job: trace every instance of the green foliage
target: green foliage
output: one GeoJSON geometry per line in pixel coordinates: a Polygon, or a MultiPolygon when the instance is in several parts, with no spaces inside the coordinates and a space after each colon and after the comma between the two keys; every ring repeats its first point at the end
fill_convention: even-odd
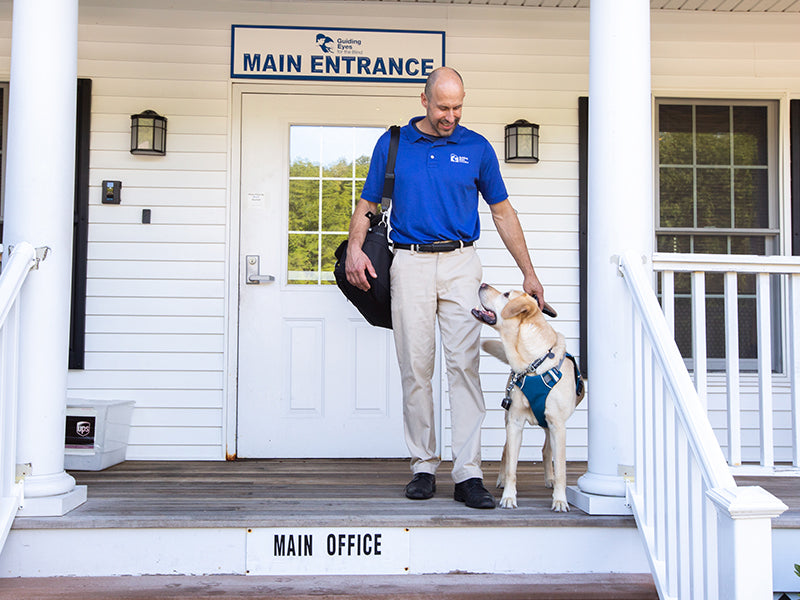
{"type": "Polygon", "coordinates": [[[318,271],[318,236],[315,234],[290,234],[288,242],[288,269],[290,273],[289,282],[296,284],[317,284],[316,277],[312,278],[318,271]]]}
{"type": "Polygon", "coordinates": [[[369,166],[369,156],[360,156],[355,161],[355,178],[353,163],[341,158],[323,167],[321,177],[319,164],[306,159],[296,159],[290,167],[288,227],[290,231],[288,249],[288,269],[290,273],[290,282],[294,284],[334,284],[332,273],[335,263],[334,253],[340,242],[346,238],[354,203],[361,191],[369,166]]]}
{"type": "Polygon", "coordinates": [[[300,158],[294,160],[290,166],[290,177],[319,177],[319,163],[304,158],[300,158]]]}
{"type": "Polygon", "coordinates": [[[661,227],[693,227],[693,197],[692,168],[661,167],[659,180],[660,220],[661,227]]]}
{"type": "Polygon", "coordinates": [[[330,232],[339,231],[348,231],[353,205],[353,180],[348,181],[336,180],[322,180],[322,231],[330,232]]]}
{"type": "Polygon", "coordinates": [[[319,192],[319,180],[291,180],[289,184],[289,214],[288,225],[290,231],[296,231],[313,232],[318,231],[319,223],[319,206],[318,202],[319,192]]]}

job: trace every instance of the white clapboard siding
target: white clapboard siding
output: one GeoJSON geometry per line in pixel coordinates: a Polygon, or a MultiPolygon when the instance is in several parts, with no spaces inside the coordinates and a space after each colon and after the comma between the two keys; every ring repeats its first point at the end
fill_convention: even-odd
{"type": "MultiPolygon", "coordinates": [[[[589,94],[589,12],[585,9],[572,10],[454,4],[366,2],[255,2],[251,0],[138,0],[134,2],[80,0],[78,73],[93,80],[87,301],[86,370],[69,374],[71,397],[127,399],[136,401],[128,455],[132,459],[221,459],[227,455],[229,397],[227,369],[236,359],[226,355],[228,304],[229,243],[239,235],[230,227],[231,179],[232,88],[229,73],[231,24],[444,30],[448,64],[462,72],[467,90],[463,123],[485,135],[502,158],[504,125],[522,117],[540,125],[540,163],[532,165],[501,164],[511,200],[518,212],[547,298],[560,312],[553,324],[566,335],[571,352],[579,352],[578,182],[578,97],[589,94]],[[150,108],[168,117],[168,154],[164,157],[133,156],[128,152],[130,115],[150,108]],[[122,180],[122,204],[114,206],[100,204],[101,181],[122,180]],[[151,224],[141,224],[143,209],[151,210],[151,224]]],[[[782,99],[800,96],[800,17],[795,14],[759,15],[658,11],[652,13],[652,76],[654,96],[782,99]]],[[[484,266],[484,280],[504,289],[521,286],[520,274],[496,233],[487,208],[482,205],[479,250],[484,266]]],[[[484,440],[486,458],[497,458],[504,438],[500,402],[507,375],[504,365],[484,355],[481,369],[488,410],[484,440]]],[[[742,374],[743,454],[758,431],[756,381],[742,374]]],[[[569,422],[568,458],[586,459],[588,397],[569,422]]],[[[775,381],[776,460],[784,454],[788,386],[775,381]]],[[[0,71],[8,76],[11,32],[11,3],[0,3],[0,71]]],[[[724,384],[710,374],[709,410],[716,427],[725,427],[724,384]]],[[[531,430],[525,433],[523,459],[541,458],[542,431],[531,430]]],[[[448,429],[444,432],[443,453],[450,453],[448,429]]],[[[787,140],[788,124],[781,123],[780,137],[787,140]]],[[[373,87],[353,84],[354,94],[373,87]]],[[[450,415],[445,405],[443,423],[448,427],[450,415]]]]}
{"type": "MultiPolygon", "coordinates": [[[[156,333],[145,334],[137,333],[98,333],[86,332],[86,352],[175,352],[179,353],[196,352],[222,352],[224,348],[223,334],[204,335],[198,334],[156,333]]],[[[85,375],[85,370],[83,373],[74,372],[70,374],[76,376],[85,375]]]]}
{"type": "Polygon", "coordinates": [[[92,279],[87,282],[87,294],[92,298],[110,298],[114,297],[131,298],[150,297],[172,299],[179,298],[224,298],[224,282],[220,280],[199,281],[195,280],[178,281],[152,280],[148,281],[144,280],[92,279]]]}
{"type": "Polygon", "coordinates": [[[224,365],[222,357],[214,353],[195,352],[189,353],[130,353],[119,352],[115,353],[86,353],[86,367],[88,371],[109,371],[132,370],[136,372],[150,371],[189,372],[205,372],[213,374],[223,371],[224,365]]]}
{"type": "Polygon", "coordinates": [[[109,241],[107,242],[96,242],[92,244],[89,260],[163,260],[184,261],[193,260],[212,261],[218,258],[220,249],[217,244],[207,243],[184,243],[178,244],[158,241],[152,242],[145,242],[133,245],[117,241],[109,241]]]}
{"type": "Polygon", "coordinates": [[[87,303],[87,314],[94,315],[129,315],[133,314],[155,316],[216,316],[221,315],[224,308],[223,300],[214,298],[142,298],[116,297],[99,299],[93,296],[87,303]]]}
{"type": "Polygon", "coordinates": [[[87,272],[86,369],[69,375],[70,395],[91,398],[116,398],[136,401],[127,458],[174,459],[223,459],[226,285],[230,110],[228,72],[229,24],[216,20],[211,12],[182,11],[179,6],[165,7],[154,2],[138,2],[133,6],[90,0],[80,2],[78,76],[93,79],[90,164],[90,218],[87,272]],[[130,115],[150,108],[169,118],[166,157],[133,156],[127,151],[130,139],[130,115]],[[103,179],[122,180],[121,205],[100,204],[100,184],[103,179]],[[142,224],[142,209],[150,210],[151,224],[142,224]]]}
{"type": "Polygon", "coordinates": [[[150,408],[164,409],[164,407],[189,411],[196,409],[213,409],[219,407],[219,391],[214,389],[202,390],[192,390],[192,394],[188,394],[182,389],[158,389],[148,390],[145,394],[140,390],[109,388],[79,388],[73,387],[70,391],[70,398],[132,400],[136,402],[135,418],[137,409],[150,408]]]}
{"type": "MultiPolygon", "coordinates": [[[[228,70],[230,23],[307,25],[308,6],[273,2],[270,15],[248,2],[228,2],[223,10],[212,1],[181,2],[167,9],[155,0],[138,1],[136,6],[108,6],[101,0],[85,0],[81,5],[79,71],[93,80],[91,215],[87,315],[87,370],[72,378],[76,391],[114,390],[114,382],[126,381],[123,362],[132,375],[147,373],[150,379],[174,378],[175,385],[160,382],[163,405],[150,394],[136,396],[136,383],[118,391],[137,398],[137,407],[160,408],[179,430],[180,435],[135,413],[129,458],[167,458],[208,457],[208,443],[221,444],[222,413],[213,442],[179,413],[193,407],[189,394],[165,393],[197,372],[189,351],[202,354],[204,369],[224,373],[215,351],[223,347],[224,324],[213,317],[224,317],[225,240],[236,233],[225,230],[230,126],[228,70]],[[129,115],[149,107],[169,117],[168,156],[144,161],[127,153],[129,115]],[[123,180],[122,206],[99,205],[99,182],[106,178],[123,180]],[[164,368],[155,369],[152,360],[124,360],[135,355],[162,357],[164,368]],[[139,223],[144,207],[152,210],[150,226],[139,223]],[[91,359],[104,354],[117,358],[91,359]]],[[[502,124],[538,105],[542,121],[552,123],[551,136],[542,139],[542,150],[559,157],[537,173],[542,184],[531,190],[529,169],[506,168],[511,193],[522,203],[521,216],[543,214],[552,219],[530,227],[537,238],[534,251],[541,249],[541,274],[577,267],[576,253],[559,250],[576,240],[576,124],[571,90],[585,88],[588,43],[581,24],[533,21],[523,12],[508,13],[496,23],[486,22],[487,10],[458,13],[449,7],[373,6],[334,7],[316,3],[318,22],[329,26],[384,27],[389,16],[393,27],[413,29],[441,28],[448,31],[448,61],[461,69],[471,87],[471,124],[489,138],[498,152],[502,152],[502,124]],[[553,197],[569,200],[564,210],[536,209],[553,197]],[[531,56],[541,63],[537,80],[515,75],[527,72],[531,56]],[[527,28],[516,23],[521,14],[529,18],[527,28]],[[508,25],[513,24],[517,34],[507,38],[508,25]],[[538,31],[552,43],[537,42],[538,31]],[[553,77],[550,84],[543,85],[544,74],[553,77]],[[459,67],[461,53],[467,57],[459,67]]],[[[482,244],[491,255],[486,265],[510,281],[517,280],[496,234],[482,244]]],[[[576,292],[577,275],[551,289],[565,316],[577,323],[576,292]]],[[[205,389],[205,408],[214,394],[205,389]]]]}

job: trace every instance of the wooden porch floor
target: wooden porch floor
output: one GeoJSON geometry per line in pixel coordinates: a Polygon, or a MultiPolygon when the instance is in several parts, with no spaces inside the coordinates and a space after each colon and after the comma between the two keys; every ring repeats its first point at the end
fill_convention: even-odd
{"type": "MultiPolygon", "coordinates": [[[[635,527],[633,516],[590,516],[573,507],[569,513],[553,513],[550,509],[551,490],[544,487],[542,463],[523,462],[518,469],[518,510],[474,510],[454,501],[449,462],[441,465],[437,477],[437,495],[429,501],[414,501],[404,498],[403,490],[411,475],[406,459],[273,459],[224,462],[188,461],[128,461],[98,472],[70,471],[80,485],[88,485],[88,501],[63,517],[17,517],[14,529],[59,528],[72,529],[122,527],[233,527],[356,526],[368,521],[372,526],[464,526],[635,527]]],[[[739,485],[760,485],[781,499],[790,508],[774,522],[774,527],[800,528],[800,477],[747,477],[736,477],[739,485]]],[[[499,501],[501,490],[494,488],[499,463],[484,462],[485,483],[499,501]]],[[[586,462],[569,462],[568,485],[574,485],[586,469],[586,462]]]]}
{"type": "MultiPolygon", "coordinates": [[[[553,513],[550,509],[551,490],[544,487],[542,463],[522,463],[518,471],[518,510],[472,510],[453,500],[454,485],[450,477],[450,463],[443,463],[437,474],[437,494],[431,501],[412,501],[404,497],[404,487],[412,476],[407,459],[272,459],[222,462],[192,461],[126,461],[102,471],[70,471],[79,485],[88,485],[88,501],[61,518],[17,517],[14,528],[205,527],[237,527],[356,526],[366,521],[375,526],[584,526],[635,527],[633,517],[590,517],[574,507],[569,513],[553,513]]],[[[484,463],[485,483],[499,501],[502,492],[494,487],[499,467],[498,463],[484,463]]],[[[568,485],[573,485],[586,469],[586,462],[568,463],[568,485]]]]}

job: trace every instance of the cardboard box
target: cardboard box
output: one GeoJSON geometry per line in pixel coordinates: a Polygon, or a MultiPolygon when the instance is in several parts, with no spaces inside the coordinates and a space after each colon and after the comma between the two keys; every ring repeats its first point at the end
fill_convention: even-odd
{"type": "Polygon", "coordinates": [[[65,470],[87,470],[94,471],[101,470],[125,460],[131,417],[134,405],[134,401],[112,400],[99,400],[67,399],[65,437],[65,470]]]}

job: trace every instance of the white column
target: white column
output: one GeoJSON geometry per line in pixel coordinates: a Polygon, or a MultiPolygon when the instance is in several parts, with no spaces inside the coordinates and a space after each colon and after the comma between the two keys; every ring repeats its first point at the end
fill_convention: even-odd
{"type": "Polygon", "coordinates": [[[49,247],[48,257],[29,276],[21,294],[20,321],[19,425],[16,463],[31,465],[24,480],[24,507],[20,515],[61,515],[86,500],[86,489],[64,471],[64,453],[73,225],[77,59],[78,0],[15,0],[13,10],[11,61],[10,71],[4,238],[6,246],[26,241],[37,247],[49,247]]]}
{"type": "Polygon", "coordinates": [[[624,503],[626,476],[633,474],[633,380],[631,303],[623,279],[618,275],[616,257],[628,250],[651,259],[653,241],[652,143],[650,71],[650,9],[648,0],[592,0],[590,7],[590,51],[588,173],[588,361],[589,365],[588,400],[588,472],[578,480],[578,490],[572,488],[570,500],[592,514],[630,512],[624,503]]]}

